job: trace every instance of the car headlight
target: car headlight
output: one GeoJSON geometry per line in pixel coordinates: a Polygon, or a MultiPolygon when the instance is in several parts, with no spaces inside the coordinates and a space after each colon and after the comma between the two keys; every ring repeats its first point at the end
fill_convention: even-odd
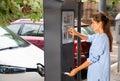
{"type": "Polygon", "coordinates": [[[0,73],[7,74],[20,73],[26,72],[26,68],[23,68],[11,66],[7,66],[5,65],[6,66],[2,65],[0,67],[0,73]]]}

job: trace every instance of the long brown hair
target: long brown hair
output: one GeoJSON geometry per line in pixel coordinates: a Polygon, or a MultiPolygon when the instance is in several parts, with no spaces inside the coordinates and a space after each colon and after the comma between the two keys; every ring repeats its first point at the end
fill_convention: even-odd
{"type": "Polygon", "coordinates": [[[103,26],[103,30],[107,35],[109,39],[110,47],[110,52],[112,52],[112,45],[113,39],[110,29],[111,24],[110,19],[104,14],[106,13],[100,12],[97,13],[92,16],[92,17],[95,21],[99,23],[100,22],[102,22],[103,26]]]}

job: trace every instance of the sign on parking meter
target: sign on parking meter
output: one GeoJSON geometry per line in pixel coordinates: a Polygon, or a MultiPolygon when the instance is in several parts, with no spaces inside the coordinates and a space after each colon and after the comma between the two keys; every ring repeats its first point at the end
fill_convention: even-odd
{"type": "Polygon", "coordinates": [[[62,10],[62,43],[65,44],[72,42],[73,42],[74,37],[68,33],[68,29],[71,27],[74,27],[74,11],[72,10],[66,11],[68,10],[64,10],[63,12],[62,10]]]}
{"type": "Polygon", "coordinates": [[[68,33],[67,29],[74,26],[74,20],[76,16],[77,3],[73,0],[44,0],[44,19],[45,35],[45,81],[74,81],[74,78],[63,74],[65,73],[63,72],[70,72],[74,67],[74,45],[73,40],[74,42],[74,37],[68,34],[68,33]]]}

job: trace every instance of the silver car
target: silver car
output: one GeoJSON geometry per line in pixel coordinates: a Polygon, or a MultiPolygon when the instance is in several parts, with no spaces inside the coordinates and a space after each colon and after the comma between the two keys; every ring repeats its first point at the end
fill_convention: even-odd
{"type": "Polygon", "coordinates": [[[44,51],[40,49],[28,42],[27,42],[21,38],[19,37],[9,30],[5,28],[0,27],[0,81],[44,81],[44,51]]]}

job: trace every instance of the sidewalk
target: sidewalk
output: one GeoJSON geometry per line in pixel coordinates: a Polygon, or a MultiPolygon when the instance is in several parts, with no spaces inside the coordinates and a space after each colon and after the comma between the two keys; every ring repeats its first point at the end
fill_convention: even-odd
{"type": "MultiPolygon", "coordinates": [[[[112,79],[109,81],[120,81],[120,71],[118,72],[117,73],[118,68],[117,67],[118,65],[117,64],[119,63],[115,63],[111,65],[111,75],[110,79],[112,79]]],[[[119,67],[120,67],[120,66],[119,65],[119,67]]],[[[120,69],[119,68],[119,70],[120,70],[120,69]]]]}

